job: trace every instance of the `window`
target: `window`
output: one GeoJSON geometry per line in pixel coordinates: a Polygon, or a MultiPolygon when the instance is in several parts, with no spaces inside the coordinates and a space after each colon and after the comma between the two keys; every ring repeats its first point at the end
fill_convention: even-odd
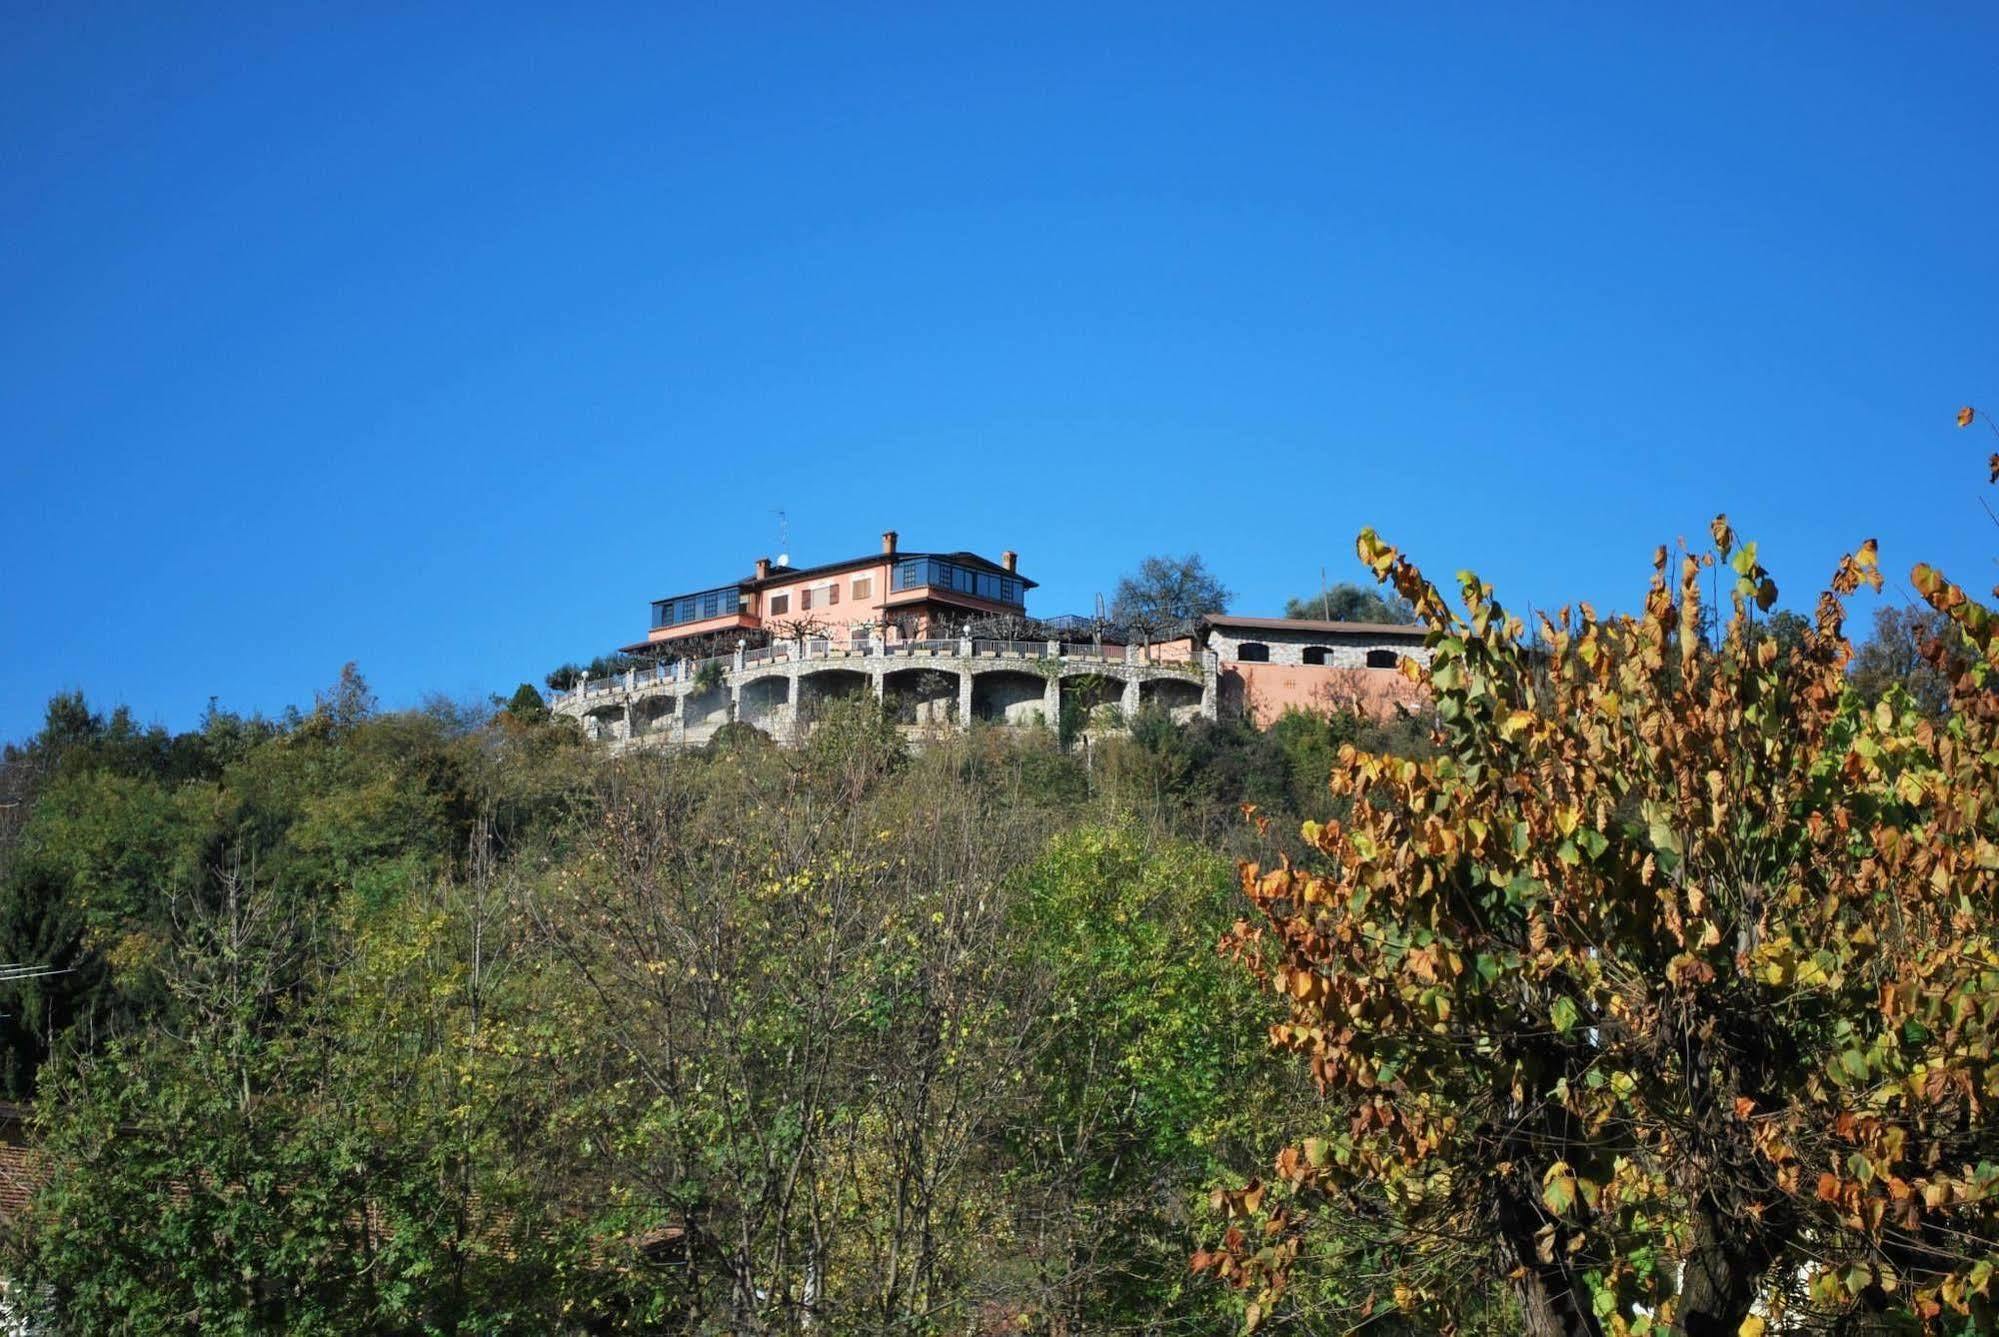
{"type": "Polygon", "coordinates": [[[1327,647],[1319,646],[1306,647],[1303,653],[1303,662],[1307,665],[1327,665],[1330,661],[1330,652],[1327,647]]]}
{"type": "Polygon", "coordinates": [[[840,590],[838,582],[833,582],[826,587],[826,601],[829,606],[836,605],[840,602],[840,590]]]}
{"type": "Polygon", "coordinates": [[[1396,651],[1385,649],[1372,649],[1366,652],[1365,662],[1367,667],[1393,669],[1398,667],[1400,656],[1396,651]]]}
{"type": "Polygon", "coordinates": [[[781,616],[787,614],[789,610],[789,596],[785,594],[772,595],[768,602],[768,611],[771,616],[781,616]]]}
{"type": "Polygon", "coordinates": [[[810,610],[814,607],[813,591],[809,588],[799,590],[799,608],[802,613],[810,610]]]}
{"type": "Polygon", "coordinates": [[[913,558],[900,560],[891,573],[891,591],[899,591],[928,586],[964,594],[987,601],[1015,605],[1021,605],[1024,588],[1021,580],[963,564],[932,558],[913,558]]]}
{"type": "Polygon", "coordinates": [[[872,596],[872,582],[871,577],[855,578],[852,583],[851,596],[855,601],[869,600],[872,596]]]}
{"type": "Polygon", "coordinates": [[[716,589],[655,601],[653,605],[653,627],[664,628],[737,613],[743,604],[740,587],[723,587],[716,589]]]}
{"type": "Polygon", "coordinates": [[[1237,659],[1241,662],[1269,662],[1270,652],[1267,644],[1255,642],[1243,642],[1237,646],[1237,659]]]}

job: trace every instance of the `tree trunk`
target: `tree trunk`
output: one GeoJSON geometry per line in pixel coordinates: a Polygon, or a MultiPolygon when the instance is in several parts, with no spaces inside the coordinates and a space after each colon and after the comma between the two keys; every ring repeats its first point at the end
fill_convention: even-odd
{"type": "Polygon", "coordinates": [[[1601,1327],[1589,1303],[1589,1297],[1578,1292],[1571,1284],[1564,1270],[1558,1265],[1543,1264],[1535,1257],[1530,1243],[1525,1254],[1516,1246],[1513,1252],[1521,1270],[1513,1283],[1527,1337],[1601,1337],[1601,1327]]]}
{"type": "MultiPolygon", "coordinates": [[[[1558,1244],[1544,1240],[1543,1229],[1558,1229],[1559,1224],[1545,1212],[1520,1177],[1510,1177],[1499,1186],[1496,1223],[1503,1248],[1515,1265],[1513,1284],[1527,1337],[1601,1337],[1602,1327],[1591,1306],[1591,1296],[1577,1287],[1567,1257],[1558,1244]],[[1544,1242],[1549,1244],[1549,1252],[1543,1256],[1544,1242]]],[[[1531,1172],[1524,1177],[1525,1183],[1534,1180],[1531,1172]]]]}
{"type": "Polygon", "coordinates": [[[1710,1208],[1697,1206],[1693,1213],[1694,1247],[1683,1268],[1679,1300],[1675,1310],[1675,1331],[1689,1337],[1734,1337],[1755,1299],[1757,1283],[1769,1263],[1766,1250],[1754,1241],[1731,1237],[1710,1208]]]}

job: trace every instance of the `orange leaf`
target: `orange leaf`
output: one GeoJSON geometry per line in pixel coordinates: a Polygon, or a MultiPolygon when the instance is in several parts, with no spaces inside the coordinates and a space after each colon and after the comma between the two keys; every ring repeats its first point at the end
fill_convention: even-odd
{"type": "Polygon", "coordinates": [[[1968,427],[1975,419],[1976,415],[1973,406],[1965,406],[1959,410],[1955,420],[1960,428],[1968,427]]]}

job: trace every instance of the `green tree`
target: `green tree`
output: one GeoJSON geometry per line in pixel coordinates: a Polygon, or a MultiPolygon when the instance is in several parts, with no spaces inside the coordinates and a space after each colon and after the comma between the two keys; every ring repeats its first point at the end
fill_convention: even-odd
{"type": "Polygon", "coordinates": [[[516,720],[525,723],[536,723],[546,720],[550,713],[541,693],[528,683],[521,683],[504,705],[505,712],[516,720]]]}
{"type": "Polygon", "coordinates": [[[1227,861],[1183,843],[1148,837],[1131,828],[1091,826],[1057,837],[1025,872],[1015,911],[1017,939],[1049,1009],[1035,1020],[1036,1098],[1008,1134],[1025,1169],[1014,1209],[1040,1223],[1028,1294],[1039,1298],[1022,1320],[1038,1331],[1103,1331],[1173,1313],[1177,1331],[1233,1332],[1239,1320],[1213,1293],[1189,1287],[1185,1246],[1207,1185],[1248,1165],[1262,1130],[1308,1103],[1301,1083],[1274,1060],[1243,1014],[1272,1013],[1247,979],[1213,954],[1187,949],[1225,929],[1237,910],[1227,861]]]}
{"type": "Polygon", "coordinates": [[[1354,622],[1400,625],[1416,623],[1416,617],[1408,602],[1392,591],[1383,591],[1348,582],[1339,582],[1322,592],[1286,600],[1285,615],[1288,619],[1354,622]]]}
{"type": "Polygon", "coordinates": [[[1949,618],[1933,609],[1884,606],[1875,609],[1872,635],[1860,645],[1849,669],[1850,682],[1866,704],[1874,704],[1893,688],[1906,691],[1926,714],[1940,717],[1950,706],[1952,680],[1963,666],[1963,653],[1958,649],[1949,618]]]}
{"type": "Polygon", "coordinates": [[[1156,637],[1203,614],[1225,612],[1232,594],[1208,569],[1198,554],[1190,553],[1183,556],[1155,555],[1144,558],[1136,570],[1119,579],[1110,611],[1112,621],[1156,637]]]}

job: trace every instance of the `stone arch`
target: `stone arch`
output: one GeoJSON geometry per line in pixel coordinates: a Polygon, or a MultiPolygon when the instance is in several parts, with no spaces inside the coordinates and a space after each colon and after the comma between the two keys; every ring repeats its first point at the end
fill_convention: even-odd
{"type": "Polygon", "coordinates": [[[1080,711],[1092,714],[1101,708],[1120,706],[1124,696],[1124,682],[1118,678],[1104,673],[1081,670],[1064,674],[1061,688],[1065,711],[1080,711]]]}
{"type": "Polygon", "coordinates": [[[899,724],[924,725],[951,723],[957,720],[959,704],[960,674],[927,666],[912,666],[888,671],[883,678],[884,703],[899,724]]]}
{"type": "Polygon", "coordinates": [[[1270,662],[1270,646],[1265,643],[1249,641],[1238,643],[1236,657],[1239,662],[1270,662]]]}
{"type": "Polygon", "coordinates": [[[1045,721],[1046,679],[1040,675],[1013,669],[979,671],[973,678],[972,713],[974,718],[991,722],[1023,725],[1032,723],[1039,718],[1045,721]]]}
{"type": "Polygon", "coordinates": [[[677,703],[675,697],[662,693],[656,693],[641,698],[633,704],[633,732],[635,736],[642,736],[666,733],[671,730],[671,717],[677,703]]]}
{"type": "Polygon", "coordinates": [[[686,697],[684,706],[686,726],[689,732],[711,731],[730,720],[731,696],[726,685],[719,685],[703,691],[697,690],[686,697]]]}
{"type": "Polygon", "coordinates": [[[622,739],[625,733],[624,707],[620,705],[604,705],[588,710],[583,719],[586,736],[595,741],[610,742],[622,739]]]}
{"type": "Polygon", "coordinates": [[[834,702],[868,694],[870,690],[870,676],[862,671],[844,668],[824,668],[798,676],[794,699],[794,714],[801,722],[809,722],[819,710],[834,702]]]}
{"type": "Polygon", "coordinates": [[[1158,706],[1177,722],[1184,722],[1199,716],[1203,693],[1201,684],[1191,679],[1174,677],[1149,679],[1140,683],[1140,705],[1158,706]]]}
{"type": "Polygon", "coordinates": [[[769,674],[743,683],[739,689],[737,717],[741,721],[767,731],[770,727],[792,703],[792,687],[790,678],[784,674],[769,674]]]}

